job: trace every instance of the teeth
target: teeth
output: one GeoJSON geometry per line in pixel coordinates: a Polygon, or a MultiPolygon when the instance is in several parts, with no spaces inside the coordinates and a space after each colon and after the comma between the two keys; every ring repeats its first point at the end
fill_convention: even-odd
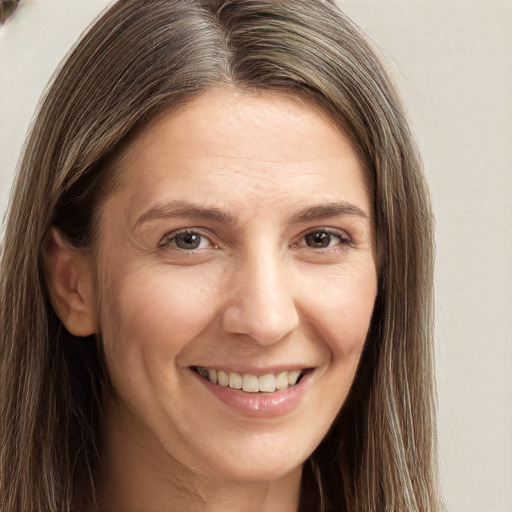
{"type": "Polygon", "coordinates": [[[276,380],[274,375],[272,374],[265,374],[267,375],[260,376],[258,380],[259,380],[259,390],[263,392],[274,392],[276,388],[276,380]]]}
{"type": "Polygon", "coordinates": [[[288,387],[288,372],[284,371],[283,371],[278,374],[277,373],[276,382],[276,388],[279,390],[284,389],[288,387]]]}
{"type": "Polygon", "coordinates": [[[208,372],[208,377],[207,377],[212,383],[216,384],[217,382],[217,371],[214,369],[209,369],[208,372]]]}
{"type": "Polygon", "coordinates": [[[229,372],[229,387],[233,388],[234,389],[242,389],[242,384],[243,380],[241,375],[237,373],[233,372],[229,372]]]}
{"type": "Polygon", "coordinates": [[[197,373],[214,384],[217,384],[223,387],[229,387],[251,393],[266,392],[271,393],[277,390],[282,390],[295,385],[303,372],[300,370],[286,371],[282,371],[276,374],[266,374],[258,377],[252,374],[240,374],[236,372],[227,372],[210,368],[197,367],[197,373]]]}
{"type": "Polygon", "coordinates": [[[243,386],[242,387],[245,392],[251,392],[255,393],[260,391],[260,389],[259,380],[257,376],[249,374],[244,374],[242,378],[243,382],[243,386]]]}
{"type": "Polygon", "coordinates": [[[228,374],[225,372],[221,370],[220,369],[217,373],[218,383],[219,385],[224,387],[228,386],[229,380],[228,374]]]}
{"type": "Polygon", "coordinates": [[[294,371],[288,372],[288,376],[287,378],[289,387],[290,386],[292,386],[296,384],[301,372],[300,370],[296,370],[294,371]]]}

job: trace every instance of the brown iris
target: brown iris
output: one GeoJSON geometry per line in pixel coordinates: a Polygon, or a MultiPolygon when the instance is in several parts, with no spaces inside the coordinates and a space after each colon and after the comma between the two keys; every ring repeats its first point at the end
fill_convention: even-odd
{"type": "Polygon", "coordinates": [[[331,241],[331,235],[328,233],[319,231],[317,232],[310,233],[305,236],[306,242],[308,246],[315,248],[326,248],[330,245],[331,241]]]}

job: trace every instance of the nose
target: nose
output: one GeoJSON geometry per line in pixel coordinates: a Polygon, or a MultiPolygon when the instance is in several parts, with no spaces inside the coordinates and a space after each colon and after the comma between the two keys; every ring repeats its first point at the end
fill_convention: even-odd
{"type": "Polygon", "coordinates": [[[295,329],[299,323],[299,316],[294,299],[293,284],[279,255],[261,251],[253,257],[246,258],[233,272],[233,277],[230,281],[230,299],[223,312],[222,319],[223,327],[227,332],[246,335],[262,345],[269,345],[277,342],[295,329]]]}

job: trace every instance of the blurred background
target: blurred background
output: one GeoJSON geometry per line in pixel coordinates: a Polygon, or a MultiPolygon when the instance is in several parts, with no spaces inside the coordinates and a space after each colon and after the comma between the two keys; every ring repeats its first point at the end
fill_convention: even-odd
{"type": "MultiPolygon", "coordinates": [[[[383,55],[401,93],[424,158],[427,177],[431,187],[437,221],[436,313],[436,337],[441,479],[447,507],[450,512],[512,512],[512,0],[339,0],[340,6],[372,39],[383,55]]],[[[13,15],[0,28],[0,216],[5,212],[16,163],[40,95],[55,68],[81,32],[109,4],[109,0],[22,0],[13,15]]],[[[0,2],[1,11],[11,6],[5,0],[0,2]]]]}

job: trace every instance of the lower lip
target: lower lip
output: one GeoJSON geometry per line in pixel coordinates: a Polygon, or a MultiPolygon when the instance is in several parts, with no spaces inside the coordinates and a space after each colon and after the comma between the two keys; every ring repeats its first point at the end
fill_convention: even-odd
{"type": "Polygon", "coordinates": [[[196,374],[195,375],[209,391],[232,409],[246,416],[268,418],[283,416],[290,413],[298,407],[306,391],[310,381],[311,373],[307,372],[297,384],[289,388],[271,393],[247,393],[241,390],[237,390],[233,389],[228,386],[225,387],[215,384],[196,374]]]}

